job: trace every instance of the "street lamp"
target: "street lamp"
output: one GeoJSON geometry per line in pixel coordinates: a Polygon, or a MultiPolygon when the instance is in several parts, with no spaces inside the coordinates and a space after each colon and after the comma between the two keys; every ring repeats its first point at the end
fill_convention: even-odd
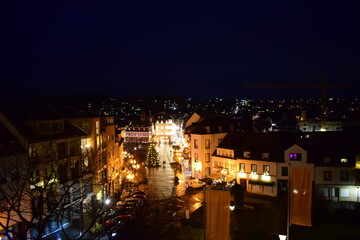
{"type": "Polygon", "coordinates": [[[108,205],[109,205],[111,201],[110,200],[108,197],[105,201],[105,204],[108,205]]]}
{"type": "Polygon", "coordinates": [[[235,208],[235,202],[234,201],[230,201],[230,203],[229,207],[232,212],[235,208]]]}
{"type": "Polygon", "coordinates": [[[287,236],[286,235],[282,235],[280,234],[278,235],[280,240],[286,240],[287,236]]]}

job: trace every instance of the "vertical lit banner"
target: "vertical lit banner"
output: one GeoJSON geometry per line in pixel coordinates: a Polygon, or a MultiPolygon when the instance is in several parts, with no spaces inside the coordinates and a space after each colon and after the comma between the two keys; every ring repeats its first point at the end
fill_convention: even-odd
{"type": "Polygon", "coordinates": [[[311,216],[312,200],[312,168],[296,167],[291,167],[290,178],[290,224],[305,226],[312,226],[311,216]]]}
{"type": "Polygon", "coordinates": [[[230,199],[230,191],[218,190],[210,189],[206,189],[205,202],[206,200],[206,240],[230,240],[230,211],[229,207],[230,199]]]}

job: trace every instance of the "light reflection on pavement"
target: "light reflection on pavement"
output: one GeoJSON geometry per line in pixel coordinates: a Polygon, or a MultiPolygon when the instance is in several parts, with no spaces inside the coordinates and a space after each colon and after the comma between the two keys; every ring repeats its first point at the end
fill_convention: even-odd
{"type": "Polygon", "coordinates": [[[157,147],[159,154],[160,162],[162,166],[158,168],[146,168],[146,177],[148,181],[147,184],[141,185],[141,189],[147,192],[148,194],[149,201],[154,202],[168,201],[172,199],[170,205],[172,206],[166,211],[172,211],[178,213],[175,215],[185,217],[185,212],[187,208],[190,212],[192,212],[201,206],[203,197],[202,189],[187,190],[185,186],[185,180],[190,177],[182,171],[182,172],[177,174],[179,180],[176,184],[174,180],[175,176],[174,170],[169,163],[173,162],[173,149],[171,144],[167,143],[159,143],[157,147]]]}

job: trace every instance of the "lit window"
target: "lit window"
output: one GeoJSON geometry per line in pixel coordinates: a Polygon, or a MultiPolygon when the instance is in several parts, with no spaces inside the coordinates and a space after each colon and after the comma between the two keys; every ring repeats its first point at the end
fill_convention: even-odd
{"type": "Polygon", "coordinates": [[[257,164],[251,164],[251,172],[252,172],[256,173],[257,171],[257,164]]]}
{"type": "Polygon", "coordinates": [[[210,149],[210,139],[205,139],[205,147],[206,149],[210,149]]]}
{"type": "Polygon", "coordinates": [[[302,154],[300,153],[290,153],[289,155],[289,159],[293,161],[301,161],[302,157],[302,154]]]}
{"type": "Polygon", "coordinates": [[[347,163],[348,161],[348,159],[346,158],[341,158],[341,163],[347,163]]]}
{"type": "Polygon", "coordinates": [[[269,174],[270,172],[270,166],[268,165],[264,165],[263,168],[263,174],[269,174]]]}
{"type": "Polygon", "coordinates": [[[340,189],[340,197],[349,198],[350,196],[350,190],[348,189],[340,189]]]}
{"type": "Polygon", "coordinates": [[[270,158],[270,154],[268,153],[262,153],[262,159],[265,159],[266,160],[270,158]]]}
{"type": "Polygon", "coordinates": [[[244,153],[244,157],[249,158],[250,158],[250,152],[246,151],[244,153]]]}
{"type": "Polygon", "coordinates": [[[239,171],[241,172],[245,172],[245,163],[239,163],[239,171]]]}

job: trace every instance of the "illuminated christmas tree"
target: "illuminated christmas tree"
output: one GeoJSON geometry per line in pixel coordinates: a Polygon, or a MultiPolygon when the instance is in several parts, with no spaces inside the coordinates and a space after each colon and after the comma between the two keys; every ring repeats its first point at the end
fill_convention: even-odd
{"type": "Polygon", "coordinates": [[[158,152],[156,150],[155,145],[152,141],[152,144],[151,142],[147,151],[147,155],[145,164],[149,167],[158,167],[160,166],[160,162],[158,152]]]}

